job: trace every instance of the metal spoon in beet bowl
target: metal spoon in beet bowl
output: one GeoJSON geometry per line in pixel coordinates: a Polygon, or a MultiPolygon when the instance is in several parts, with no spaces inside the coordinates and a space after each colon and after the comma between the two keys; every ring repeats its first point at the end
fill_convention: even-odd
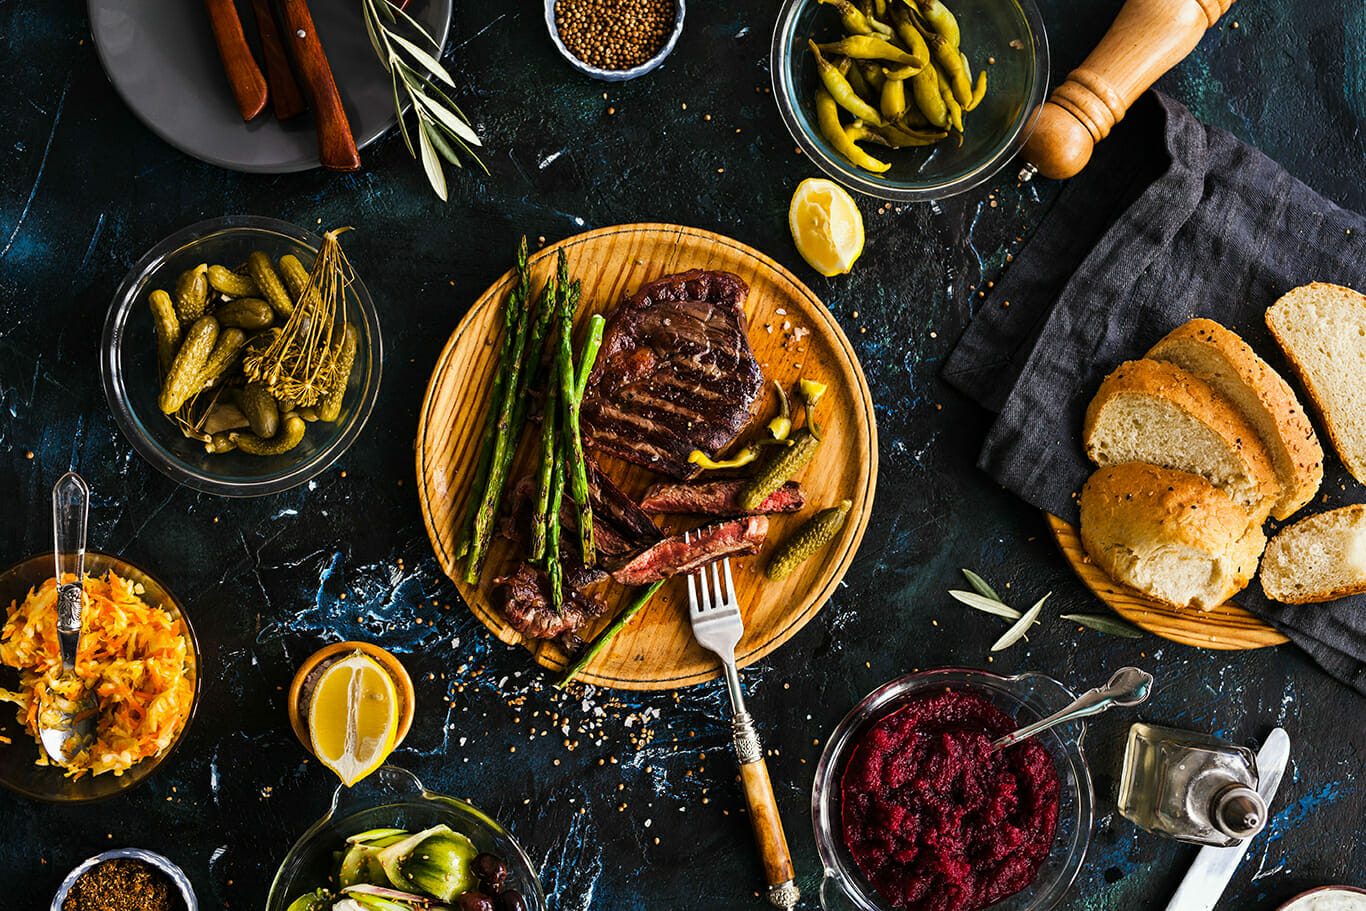
{"type": "Polygon", "coordinates": [[[45,752],[54,763],[67,766],[94,743],[98,716],[98,707],[95,696],[75,672],[84,603],[83,577],[89,490],[82,478],[69,471],[53,487],[54,542],[57,586],[57,629],[62,667],[60,675],[50,679],[40,703],[37,719],[39,739],[45,752]],[[73,581],[62,581],[70,575],[73,581]]]}
{"type": "Polygon", "coordinates": [[[992,742],[991,747],[997,751],[1057,725],[1102,713],[1113,706],[1131,707],[1145,702],[1151,693],[1154,678],[1147,672],[1134,667],[1124,667],[1113,674],[1105,686],[1088,690],[1067,706],[1050,716],[1021,728],[992,742]]]}

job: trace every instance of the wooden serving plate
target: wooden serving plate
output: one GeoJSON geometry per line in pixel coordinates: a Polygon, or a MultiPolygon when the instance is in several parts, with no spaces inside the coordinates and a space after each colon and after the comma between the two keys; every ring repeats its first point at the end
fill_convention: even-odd
{"type": "MultiPolygon", "coordinates": [[[[866,528],[876,484],[878,452],[872,398],[853,349],[831,313],[809,289],[773,260],[734,240],[698,229],[656,223],[600,228],[538,251],[529,261],[537,289],[564,247],[570,273],[583,284],[576,325],[581,332],[588,315],[607,311],[649,280],[694,268],[729,271],[744,279],[750,289],[746,305],[751,345],[768,381],[761,415],[740,438],[752,439],[777,409],[774,380],[789,389],[801,376],[828,384],[817,413],[825,441],[800,476],[809,504],[800,514],[772,517],[768,542],[757,556],[731,560],[746,631],[736,653],[741,667],[762,658],[800,630],[828,600],[850,564],[866,528]],[[834,541],[780,583],[768,581],[761,572],[774,547],[815,511],[847,498],[853,502],[849,518],[834,541]]],[[[542,666],[558,671],[566,666],[566,655],[557,645],[541,640],[524,641],[489,601],[494,578],[510,571],[520,557],[520,546],[497,538],[477,586],[468,585],[454,555],[455,539],[475,467],[502,329],[501,306],[515,279],[511,270],[479,298],[451,336],[436,365],[422,407],[416,447],[417,474],[423,519],[439,562],[477,617],[503,642],[524,644],[542,666]]],[[[696,684],[719,676],[720,663],[694,643],[687,618],[686,581],[674,579],[591,661],[578,680],[624,689],[655,690],[696,684]]],[[[637,498],[662,476],[608,457],[600,464],[626,493],[637,498]]],[[[636,592],[609,581],[601,584],[608,611],[579,635],[589,641],[636,592]]],[[[535,456],[528,434],[510,477],[515,479],[533,471],[535,456]]],[[[661,526],[670,533],[705,523],[695,517],[667,517],[661,526]]]]}
{"type": "Polygon", "coordinates": [[[1288,638],[1231,600],[1208,611],[1178,609],[1146,597],[1139,592],[1112,579],[1090,559],[1074,526],[1050,514],[1046,514],[1048,525],[1065,558],[1089,589],[1121,616],[1149,632],[1178,643],[1199,647],[1226,650],[1254,649],[1286,643],[1288,638]]]}

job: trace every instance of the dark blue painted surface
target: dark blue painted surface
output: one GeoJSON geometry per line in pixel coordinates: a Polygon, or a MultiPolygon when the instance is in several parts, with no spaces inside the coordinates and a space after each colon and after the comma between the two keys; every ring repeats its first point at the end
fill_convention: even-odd
{"type": "MultiPolygon", "coordinates": [[[[650,78],[614,87],[583,80],[553,53],[535,2],[458,4],[446,56],[487,147],[491,176],[455,175],[450,204],[438,204],[395,135],[366,151],[362,173],[250,177],[189,160],[141,128],[104,78],[78,5],[0,0],[0,113],[6,126],[0,168],[0,561],[10,563],[46,547],[49,486],[68,467],[82,471],[93,484],[92,544],[150,567],[187,601],[204,648],[206,686],[198,718],[180,752],[142,789],[95,808],[53,809],[0,792],[0,875],[26,890],[0,894],[0,907],[38,907],[76,861],[113,845],[160,849],[186,867],[206,907],[258,908],[286,847],[326,806],[335,782],[291,736],[282,699],[295,666],[321,643],[347,637],[380,641],[404,658],[418,685],[418,722],[395,759],[436,789],[467,797],[507,822],[530,851],[557,909],[758,907],[759,874],[730,754],[719,683],[672,693],[555,692],[522,650],[497,643],[468,613],[434,563],[417,509],[411,452],[420,396],[442,343],[476,295],[508,267],[518,234],[554,240],[588,228],[633,221],[673,221],[719,231],[758,247],[797,272],[844,322],[874,390],[882,447],[878,501],[863,548],[836,597],[804,631],[745,675],[809,908],[820,874],[809,824],[809,788],[824,737],[848,708],[874,686],[911,669],[953,664],[1045,671],[1083,689],[1125,662],[1153,669],[1161,684],[1142,716],[1247,739],[1286,725],[1295,753],[1269,832],[1254,843],[1222,906],[1265,910],[1304,886],[1362,881],[1366,705],[1288,648],[1235,654],[1205,652],[1153,639],[1121,641],[1049,620],[1029,641],[987,661],[1000,626],[946,598],[961,566],[975,568],[1024,603],[1051,589],[1056,613],[1098,608],[1057,555],[1039,518],[971,468],[986,419],[938,381],[938,366],[978,303],[977,287],[999,275],[1054,199],[1058,185],[1002,178],[939,207],[862,204],[870,239],[853,275],[826,281],[801,263],[786,232],[786,203],[798,180],[814,173],[784,132],[766,88],[772,2],[694,3],[676,54],[650,78]],[[140,460],[114,427],[99,388],[96,356],[100,326],[115,285],[142,251],[184,224],[226,213],[270,214],[306,226],[357,225],[346,246],[381,309],[387,355],[379,406],[365,434],[339,464],[303,488],[261,500],[234,502],[179,489],[140,460]]],[[[1366,113],[1366,17],[1358,3],[1263,0],[1236,9],[1162,85],[1203,117],[1250,140],[1338,203],[1366,209],[1361,122],[1366,113]]],[[[1194,850],[1140,832],[1113,813],[1113,789],[1126,718],[1094,724],[1087,742],[1101,802],[1090,858],[1066,905],[1077,909],[1161,906],[1194,850]]],[[[1079,62],[1113,17],[1119,0],[1044,0],[1057,75],[1079,62]]]]}

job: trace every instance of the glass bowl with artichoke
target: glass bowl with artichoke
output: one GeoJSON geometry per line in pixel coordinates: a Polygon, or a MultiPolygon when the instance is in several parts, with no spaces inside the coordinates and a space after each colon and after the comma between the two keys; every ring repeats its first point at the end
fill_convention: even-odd
{"type": "Polygon", "coordinates": [[[117,423],[137,452],[167,476],[194,489],[227,496],[257,496],[286,490],[317,475],[338,459],[362,429],[377,399],[382,355],[377,313],[372,300],[342,252],[342,228],[321,237],[282,221],[255,216],[228,216],[194,224],[161,241],[138,261],[117,290],[103,329],[101,368],[106,396],[117,423]]]}
{"type": "Polygon", "coordinates": [[[512,835],[491,817],[464,801],[429,791],[413,773],[388,764],[349,789],[338,785],[329,811],[295,842],[278,869],[267,898],[266,911],[403,911],[447,907],[468,911],[546,911],[545,897],[532,863],[512,835]]]}

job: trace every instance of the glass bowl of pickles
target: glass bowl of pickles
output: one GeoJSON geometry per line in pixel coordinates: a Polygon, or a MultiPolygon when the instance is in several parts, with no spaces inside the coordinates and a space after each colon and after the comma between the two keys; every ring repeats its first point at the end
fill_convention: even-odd
{"type": "Polygon", "coordinates": [[[115,293],[102,335],[101,370],[107,400],[120,428],[138,453],[171,479],[201,491],[238,498],[276,493],[304,482],[331,466],[361,433],[378,396],[382,356],[379,319],[372,299],[341,253],[345,235],[332,231],[324,238],[280,220],[250,216],[227,216],[193,224],[158,243],[134,265],[115,293]]]}
{"type": "Polygon", "coordinates": [[[419,909],[438,904],[467,911],[546,911],[545,896],[531,861],[509,832],[494,819],[467,802],[429,791],[416,776],[400,767],[385,765],[350,788],[337,787],[330,809],[297,840],[278,868],[267,898],[266,911],[328,911],[354,908],[419,909]]]}
{"type": "Polygon", "coordinates": [[[852,190],[892,201],[930,201],[963,193],[987,181],[1009,162],[1031,134],[1047,90],[1049,58],[1042,18],[1031,0],[785,0],[777,17],[771,46],[773,93],[785,125],[802,150],[826,175],[852,190]]]}

